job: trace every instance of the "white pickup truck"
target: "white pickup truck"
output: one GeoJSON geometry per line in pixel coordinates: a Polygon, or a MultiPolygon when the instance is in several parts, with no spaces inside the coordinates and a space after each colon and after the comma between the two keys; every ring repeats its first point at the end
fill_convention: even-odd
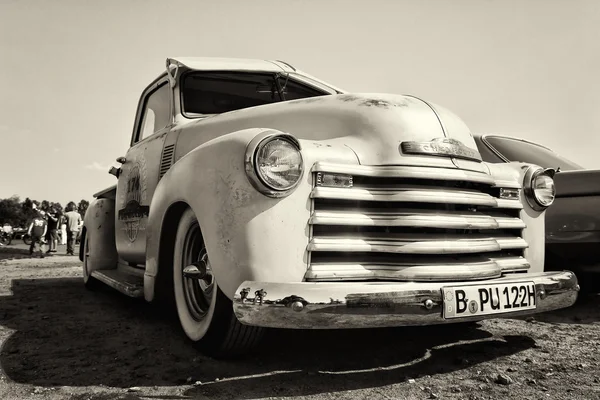
{"type": "Polygon", "coordinates": [[[86,212],[80,254],[86,286],[92,287],[101,281],[129,296],[173,304],[184,332],[202,351],[214,357],[232,357],[253,349],[266,328],[308,329],[382,327],[465,322],[538,313],[570,306],[576,301],[579,288],[576,276],[570,271],[544,272],[544,212],[554,199],[553,170],[523,163],[489,164],[482,161],[469,128],[452,112],[412,95],[348,93],[279,61],[199,58],[169,58],[164,72],[142,92],[128,151],[110,171],[119,183],[98,193],[86,212]]]}

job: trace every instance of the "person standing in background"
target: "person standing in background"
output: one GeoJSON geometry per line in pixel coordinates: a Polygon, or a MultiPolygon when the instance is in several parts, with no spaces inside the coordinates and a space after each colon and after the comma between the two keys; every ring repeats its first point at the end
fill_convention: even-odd
{"type": "Polygon", "coordinates": [[[67,232],[66,217],[62,214],[61,213],[60,220],[61,239],[61,243],[62,245],[66,245],[67,241],[67,232]]]}
{"type": "Polygon", "coordinates": [[[28,229],[28,234],[31,238],[31,243],[29,251],[30,255],[33,255],[39,243],[39,254],[41,258],[44,258],[44,248],[45,238],[47,231],[47,223],[45,217],[45,211],[40,210],[37,215],[32,221],[28,229]]]}
{"type": "Polygon", "coordinates": [[[69,211],[65,213],[66,220],[67,240],[67,255],[74,255],[74,247],[77,236],[79,229],[80,223],[82,220],[81,215],[77,211],[77,209],[73,202],[68,209],[69,211]]]}
{"type": "Polygon", "coordinates": [[[56,213],[56,209],[51,209],[48,215],[48,231],[46,237],[49,244],[49,248],[47,253],[56,252],[58,241],[58,230],[59,218],[56,213]]]}
{"type": "Polygon", "coordinates": [[[12,226],[8,223],[4,223],[3,227],[2,228],[3,232],[8,235],[12,235],[13,231],[13,230],[12,226]]]}

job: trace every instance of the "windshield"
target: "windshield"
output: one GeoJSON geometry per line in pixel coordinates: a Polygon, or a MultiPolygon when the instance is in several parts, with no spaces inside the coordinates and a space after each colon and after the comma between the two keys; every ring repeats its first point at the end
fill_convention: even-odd
{"type": "Polygon", "coordinates": [[[182,79],[182,110],[185,115],[192,116],[218,114],[251,107],[284,101],[320,96],[330,94],[323,91],[298,82],[283,74],[244,72],[197,72],[186,74],[182,79]]]}
{"type": "Polygon", "coordinates": [[[536,144],[520,140],[503,137],[486,137],[484,139],[506,158],[510,161],[522,162],[535,164],[545,168],[556,168],[560,167],[562,171],[584,169],[581,166],[573,162],[546,148],[536,144]]]}

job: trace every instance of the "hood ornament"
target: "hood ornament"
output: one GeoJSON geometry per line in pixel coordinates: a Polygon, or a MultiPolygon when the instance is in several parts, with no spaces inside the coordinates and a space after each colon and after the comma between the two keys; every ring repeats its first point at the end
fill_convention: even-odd
{"type": "Polygon", "coordinates": [[[450,157],[481,162],[482,159],[478,151],[467,146],[458,140],[444,137],[445,138],[435,138],[428,142],[407,141],[400,144],[400,152],[406,154],[418,154],[434,156],[450,157]]]}

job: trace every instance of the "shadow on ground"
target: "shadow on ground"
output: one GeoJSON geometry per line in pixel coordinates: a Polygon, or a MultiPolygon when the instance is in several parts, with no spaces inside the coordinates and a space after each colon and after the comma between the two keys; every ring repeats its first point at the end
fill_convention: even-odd
{"type": "Polygon", "coordinates": [[[23,248],[19,248],[4,246],[0,246],[0,260],[20,259],[25,258],[31,258],[31,256],[28,249],[23,248]]]}
{"type": "Polygon", "coordinates": [[[469,326],[323,331],[270,331],[259,355],[236,361],[215,361],[200,355],[181,334],[177,322],[161,314],[153,307],[141,301],[130,299],[108,288],[93,292],[84,290],[81,279],[57,279],[13,280],[12,295],[0,297],[0,326],[14,330],[0,351],[0,363],[7,376],[14,381],[42,386],[76,386],[103,385],[119,387],[144,386],[165,386],[185,384],[189,379],[206,383],[188,390],[188,395],[216,395],[247,398],[292,395],[309,395],[326,391],[333,392],[386,385],[421,376],[450,372],[500,357],[517,353],[534,346],[534,340],[525,336],[494,337],[487,331],[469,326]]]}
{"type": "MultiPolygon", "coordinates": [[[[25,259],[34,258],[39,258],[39,254],[31,255],[29,253],[29,246],[24,244],[12,244],[8,246],[0,246],[0,261],[7,260],[25,259]]],[[[49,254],[45,254],[45,257],[61,256],[66,254],[66,247],[63,245],[58,245],[58,252],[49,254]]],[[[75,247],[75,254],[78,254],[79,248],[78,244],[75,247]]]]}

